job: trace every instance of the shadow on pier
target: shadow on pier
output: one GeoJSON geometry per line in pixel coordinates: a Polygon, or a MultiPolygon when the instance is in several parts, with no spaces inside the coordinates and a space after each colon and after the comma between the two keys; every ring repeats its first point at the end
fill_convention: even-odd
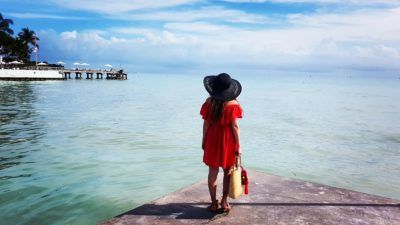
{"type": "Polygon", "coordinates": [[[156,216],[167,216],[172,217],[175,219],[211,219],[216,215],[205,208],[209,205],[206,203],[170,203],[165,205],[147,204],[143,205],[133,210],[127,212],[116,217],[121,217],[127,215],[135,215],[156,216]]]}

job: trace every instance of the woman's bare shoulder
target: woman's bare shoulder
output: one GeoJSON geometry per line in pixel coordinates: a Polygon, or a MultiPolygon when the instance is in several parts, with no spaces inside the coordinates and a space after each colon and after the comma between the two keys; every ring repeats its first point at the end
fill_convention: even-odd
{"type": "Polygon", "coordinates": [[[236,105],[241,105],[239,103],[235,98],[234,100],[228,101],[225,103],[225,106],[236,105]]]}

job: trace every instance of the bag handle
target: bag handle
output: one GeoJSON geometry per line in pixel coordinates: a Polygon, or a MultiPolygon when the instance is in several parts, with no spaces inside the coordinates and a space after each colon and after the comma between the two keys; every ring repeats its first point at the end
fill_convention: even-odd
{"type": "Polygon", "coordinates": [[[235,161],[235,166],[236,168],[240,168],[241,166],[241,156],[240,155],[236,155],[235,157],[236,163],[235,161]]]}

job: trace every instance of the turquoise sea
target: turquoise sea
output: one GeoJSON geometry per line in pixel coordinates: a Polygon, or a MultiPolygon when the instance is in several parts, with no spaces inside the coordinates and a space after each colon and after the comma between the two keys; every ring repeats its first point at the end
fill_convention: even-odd
{"type": "MultiPolygon", "coordinates": [[[[77,224],[87,225],[99,223],[116,215],[185,186],[206,178],[208,169],[202,164],[201,135],[202,120],[199,114],[200,107],[207,95],[202,84],[203,76],[185,75],[173,75],[131,74],[128,81],[90,80],[79,80],[36,82],[0,82],[0,224],[77,224]]],[[[244,117],[240,122],[244,165],[249,168],[267,172],[393,198],[400,199],[400,79],[396,77],[332,75],[274,75],[254,76],[233,74],[244,86],[239,100],[244,110],[244,117]]]]}

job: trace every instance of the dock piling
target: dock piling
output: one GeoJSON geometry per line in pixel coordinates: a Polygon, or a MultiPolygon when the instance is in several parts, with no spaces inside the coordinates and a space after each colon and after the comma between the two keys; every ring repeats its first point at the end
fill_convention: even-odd
{"type": "Polygon", "coordinates": [[[67,79],[71,79],[71,75],[70,77],[71,73],[72,72],[64,72],[64,78],[67,79]]]}
{"type": "Polygon", "coordinates": [[[96,79],[103,79],[103,73],[99,72],[97,72],[96,75],[97,75],[96,79]]]}
{"type": "Polygon", "coordinates": [[[89,69],[85,70],[63,70],[59,73],[63,74],[65,79],[71,79],[71,73],[75,73],[75,79],[82,79],[82,74],[86,74],[86,78],[87,80],[94,79],[94,74],[96,75],[96,79],[103,79],[103,78],[105,74],[105,79],[110,80],[127,80],[127,73],[126,73],[122,70],[117,70],[119,71],[113,70],[92,70],[89,69]]]}
{"type": "Polygon", "coordinates": [[[85,78],[88,79],[93,79],[93,73],[91,72],[86,72],[87,77],[85,78]]]}
{"type": "Polygon", "coordinates": [[[80,72],[75,72],[76,76],[75,79],[82,79],[82,73],[80,72]]]}

